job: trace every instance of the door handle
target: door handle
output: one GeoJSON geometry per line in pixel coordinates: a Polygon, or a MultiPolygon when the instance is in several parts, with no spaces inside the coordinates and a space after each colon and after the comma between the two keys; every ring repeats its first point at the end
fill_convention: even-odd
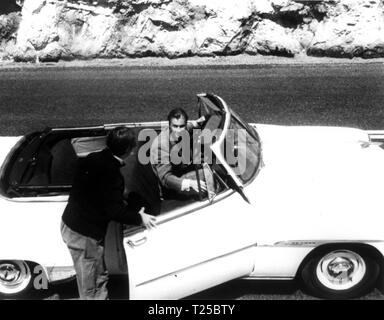
{"type": "Polygon", "coordinates": [[[145,236],[137,240],[128,240],[127,243],[129,245],[132,247],[140,246],[141,245],[145,243],[146,243],[147,239],[147,237],[145,236]]]}

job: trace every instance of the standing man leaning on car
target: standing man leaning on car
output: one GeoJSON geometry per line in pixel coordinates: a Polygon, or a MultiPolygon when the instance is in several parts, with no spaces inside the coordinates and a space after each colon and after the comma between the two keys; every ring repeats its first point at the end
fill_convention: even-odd
{"type": "Polygon", "coordinates": [[[102,151],[89,154],[86,158],[78,160],[78,164],[68,202],[62,217],[61,231],[63,239],[68,247],[72,257],[77,276],[77,281],[80,299],[108,299],[108,292],[107,288],[108,276],[104,259],[104,240],[108,224],[111,220],[127,224],[143,225],[150,228],[155,226],[155,218],[145,213],[143,208],[138,212],[132,210],[125,202],[123,197],[124,187],[124,179],[120,172],[120,167],[124,165],[122,158],[130,154],[136,143],[135,134],[130,128],[119,127],[112,130],[107,137],[107,147],[102,151]]]}

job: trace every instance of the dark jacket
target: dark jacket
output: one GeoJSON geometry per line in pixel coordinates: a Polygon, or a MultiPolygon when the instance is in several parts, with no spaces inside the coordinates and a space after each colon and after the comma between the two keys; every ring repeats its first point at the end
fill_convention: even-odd
{"type": "MultiPolygon", "coordinates": [[[[170,130],[167,128],[160,132],[160,133],[154,140],[151,146],[150,153],[150,160],[152,168],[160,183],[160,189],[162,192],[162,188],[179,192],[181,191],[182,183],[184,178],[181,176],[195,168],[191,164],[191,158],[186,159],[182,158],[183,153],[182,150],[182,145],[179,141],[170,141],[170,130]],[[176,164],[173,163],[171,154],[176,155],[177,152],[178,159],[182,160],[182,163],[176,164]]],[[[189,134],[192,138],[192,133],[190,128],[189,134]]],[[[193,142],[191,140],[190,145],[191,146],[193,142]]]]}
{"type": "Polygon", "coordinates": [[[99,240],[104,239],[108,224],[111,220],[129,224],[139,225],[142,221],[141,216],[137,213],[137,209],[131,209],[126,203],[123,198],[124,186],[124,179],[120,172],[121,164],[113,155],[109,149],[105,149],[100,152],[91,153],[85,158],[78,160],[77,166],[73,183],[68,202],[62,217],[64,223],[73,230],[83,235],[99,240]]]}

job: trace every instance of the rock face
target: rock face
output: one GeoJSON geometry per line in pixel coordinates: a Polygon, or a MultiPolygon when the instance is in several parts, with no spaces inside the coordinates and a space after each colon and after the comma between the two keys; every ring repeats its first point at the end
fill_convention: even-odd
{"type": "Polygon", "coordinates": [[[384,12],[383,1],[377,0],[346,0],[334,2],[336,4],[325,4],[323,9],[326,13],[326,17],[318,26],[311,44],[307,50],[308,54],[319,56],[346,57],[352,58],[358,56],[365,58],[384,57],[384,12]]]}
{"type": "Polygon", "coordinates": [[[18,30],[21,17],[20,10],[21,12],[21,6],[16,4],[16,2],[11,0],[3,0],[0,4],[0,61],[5,58],[9,57],[14,50],[17,30],[18,30]]]}
{"type": "Polygon", "coordinates": [[[16,61],[56,61],[60,59],[80,59],[154,56],[174,58],[186,56],[205,56],[247,54],[254,55],[280,55],[292,57],[299,54],[336,57],[361,57],[365,58],[384,57],[384,0],[331,0],[317,1],[269,0],[107,0],[100,1],[40,0],[8,1],[7,9],[0,12],[0,59],[12,59],[16,61]],[[22,8],[21,12],[8,12],[11,6],[22,8]]]}

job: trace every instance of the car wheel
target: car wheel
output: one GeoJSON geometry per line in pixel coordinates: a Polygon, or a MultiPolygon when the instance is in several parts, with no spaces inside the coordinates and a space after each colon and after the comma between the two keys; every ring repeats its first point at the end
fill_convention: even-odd
{"type": "Polygon", "coordinates": [[[379,274],[379,265],[373,258],[362,251],[355,251],[352,249],[336,249],[322,251],[308,260],[302,271],[301,275],[305,288],[312,294],[319,297],[329,299],[349,299],[361,296],[372,290],[379,274]]]}
{"type": "Polygon", "coordinates": [[[28,290],[32,284],[32,277],[31,270],[29,266],[25,261],[17,260],[13,260],[11,261],[0,261],[0,295],[7,297],[11,297],[22,293],[28,290]]]}

